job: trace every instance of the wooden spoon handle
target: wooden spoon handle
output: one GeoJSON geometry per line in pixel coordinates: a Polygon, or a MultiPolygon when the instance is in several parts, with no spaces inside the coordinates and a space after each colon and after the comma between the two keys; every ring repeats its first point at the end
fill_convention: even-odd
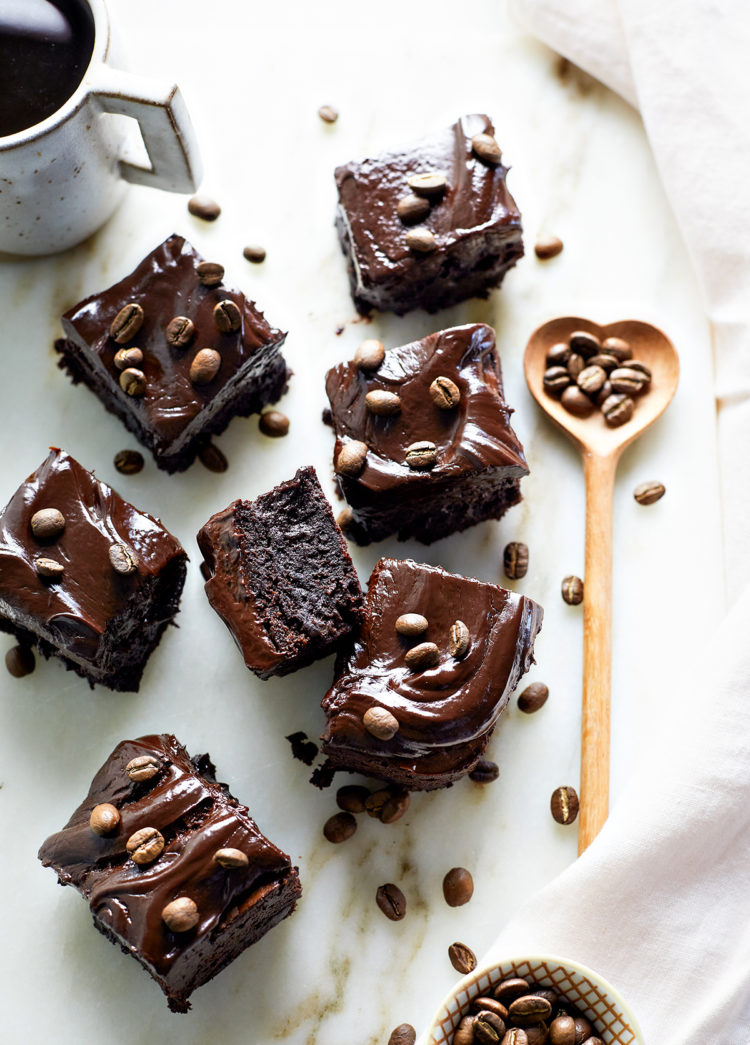
{"type": "Polygon", "coordinates": [[[612,530],[614,482],[619,454],[603,457],[584,452],[583,462],[586,487],[586,525],[584,603],[583,687],[578,851],[580,855],[597,835],[608,816],[610,761],[610,701],[612,646],[612,530]]]}

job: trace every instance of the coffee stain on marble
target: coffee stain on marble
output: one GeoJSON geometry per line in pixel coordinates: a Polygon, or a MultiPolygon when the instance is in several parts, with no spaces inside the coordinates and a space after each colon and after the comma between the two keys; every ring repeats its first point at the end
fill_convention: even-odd
{"type": "Polygon", "coordinates": [[[288,1037],[303,1024],[310,1021],[312,1025],[306,1036],[307,1045],[318,1045],[322,1024],[326,1018],[343,1010],[346,998],[346,987],[351,971],[351,960],[346,956],[337,956],[333,955],[328,966],[327,989],[317,988],[304,998],[292,1009],[285,1010],[273,1035],[275,1040],[283,1040],[288,1037]]]}
{"type": "Polygon", "coordinates": [[[585,97],[596,91],[601,85],[596,79],[566,58],[561,56],[555,56],[554,71],[556,77],[563,85],[573,88],[580,96],[585,97]]]}

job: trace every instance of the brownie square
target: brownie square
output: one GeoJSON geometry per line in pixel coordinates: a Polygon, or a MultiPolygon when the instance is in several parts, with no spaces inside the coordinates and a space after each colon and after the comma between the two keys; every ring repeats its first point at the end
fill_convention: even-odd
{"type": "Polygon", "coordinates": [[[116,690],[137,691],[146,662],[177,612],[185,577],[187,556],[180,544],[158,520],[134,507],[63,451],[53,448],[45,461],[16,492],[0,516],[0,630],[14,634],[23,646],[35,645],[45,657],[58,656],[67,667],[88,680],[116,690]]]}
{"type": "Polygon", "coordinates": [[[428,543],[487,519],[498,518],[521,499],[519,478],[529,473],[523,449],[510,424],[511,409],[504,400],[501,372],[492,328],[482,323],[442,330],[413,343],[387,351],[378,369],[366,369],[354,362],[342,363],[327,372],[326,384],[335,435],[334,463],[338,486],[353,514],[346,531],[362,545],[394,534],[428,543]],[[421,444],[425,453],[413,449],[421,444]]]}
{"type": "Polygon", "coordinates": [[[448,573],[442,569],[405,560],[380,559],[370,579],[365,608],[365,621],[349,653],[339,658],[332,687],[322,702],[327,722],[321,745],[328,762],[313,779],[324,786],[338,769],[362,773],[410,790],[429,790],[444,787],[471,772],[485,750],[496,723],[518,681],[533,662],[534,640],[542,625],[543,609],[529,598],[485,582],[448,573]],[[423,617],[422,625],[400,620],[406,613],[423,617]]]}
{"type": "Polygon", "coordinates": [[[39,860],[56,871],[60,885],[73,885],[88,902],[97,929],[141,963],[166,994],[171,1011],[188,1012],[191,992],[212,978],[249,946],[294,910],[301,891],[298,874],[289,857],[265,838],[248,812],[215,777],[215,769],[208,754],[192,758],[173,735],[155,735],[120,743],[97,773],[86,797],[62,830],[46,839],[39,852],[39,860]]]}
{"type": "Polygon", "coordinates": [[[501,163],[492,123],[485,114],[466,115],[447,129],[406,146],[335,169],[338,198],[336,225],[342,249],[346,257],[352,295],[358,312],[366,315],[372,308],[403,314],[418,307],[432,312],[472,297],[486,297],[490,289],[500,284],[506,271],[523,255],[521,215],[505,184],[508,169],[501,163]],[[443,174],[445,185],[431,179],[412,189],[408,180],[423,174],[443,174]]]}
{"type": "Polygon", "coordinates": [[[247,416],[279,398],[286,389],[288,373],[280,348],[287,336],[271,326],[243,293],[225,287],[221,265],[208,266],[189,243],[174,234],[147,256],[129,276],[102,293],[91,296],[67,312],[62,319],[65,338],[55,343],[62,358],[59,365],[68,372],[75,383],[82,380],[152,453],[158,466],[170,473],[187,469],[202,448],[236,416],[247,416]]]}
{"type": "Polygon", "coordinates": [[[204,558],[205,591],[213,607],[227,625],[249,668],[262,679],[287,674],[333,652],[361,620],[363,601],[360,585],[343,537],[312,467],[300,468],[293,478],[253,501],[238,500],[214,516],[203,527],[196,538],[204,558]]]}

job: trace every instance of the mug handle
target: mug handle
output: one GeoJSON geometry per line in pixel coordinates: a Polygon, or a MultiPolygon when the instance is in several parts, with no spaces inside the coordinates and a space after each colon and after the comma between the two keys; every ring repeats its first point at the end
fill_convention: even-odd
{"type": "Polygon", "coordinates": [[[97,69],[89,91],[104,112],[127,116],[135,119],[138,123],[151,165],[150,169],[124,160],[119,161],[120,175],[129,182],[181,193],[194,192],[202,178],[202,162],[195,132],[179,88],[175,85],[144,78],[102,65],[97,69]]]}

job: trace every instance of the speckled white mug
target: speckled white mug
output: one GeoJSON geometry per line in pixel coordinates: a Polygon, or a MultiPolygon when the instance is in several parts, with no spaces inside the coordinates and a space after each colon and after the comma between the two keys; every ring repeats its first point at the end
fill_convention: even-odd
{"type": "Polygon", "coordinates": [[[81,0],[89,6],[94,22],[94,45],[89,65],[79,87],[55,113],[36,125],[0,139],[0,251],[28,255],[49,254],[64,250],[84,240],[109,218],[122,199],[126,181],[177,192],[193,192],[201,177],[201,161],[194,131],[178,86],[128,74],[110,64],[116,56],[105,0],[81,0]],[[151,167],[141,166],[124,158],[128,136],[127,123],[121,116],[137,119],[151,167]]]}

